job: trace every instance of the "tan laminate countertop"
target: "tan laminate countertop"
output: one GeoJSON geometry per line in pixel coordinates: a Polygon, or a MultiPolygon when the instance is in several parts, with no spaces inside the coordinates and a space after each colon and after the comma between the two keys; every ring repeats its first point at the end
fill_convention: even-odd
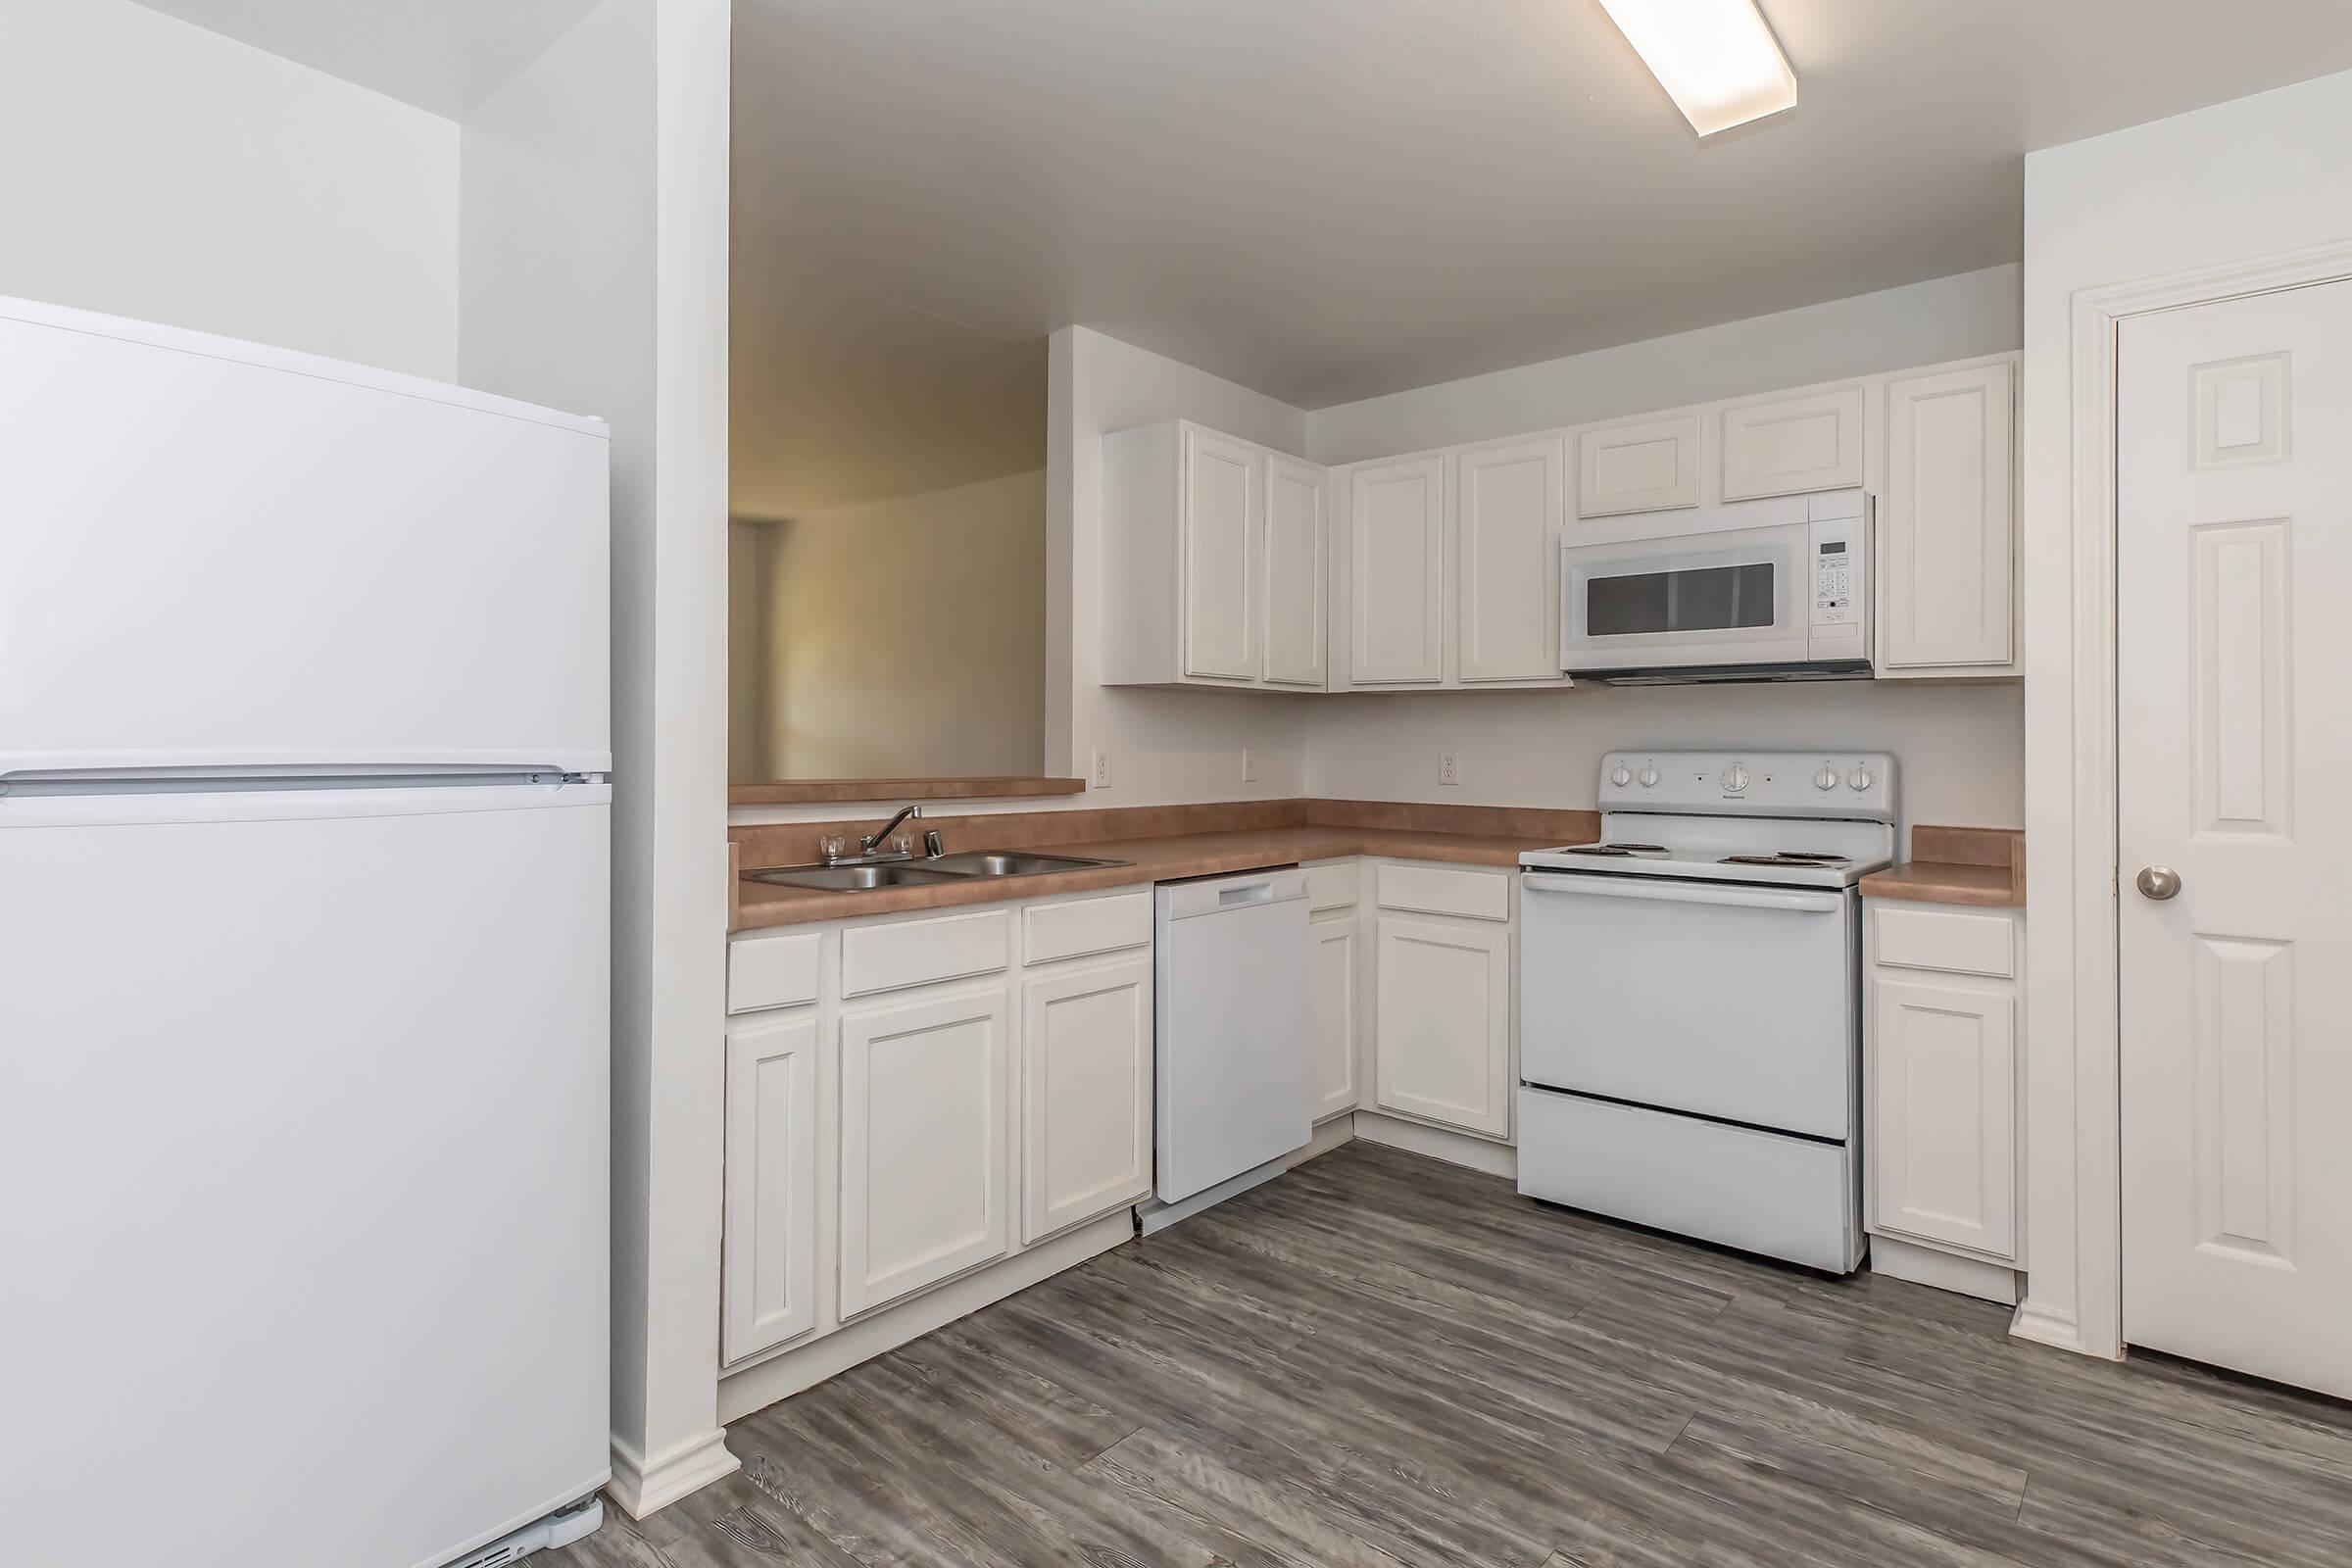
{"type": "Polygon", "coordinates": [[[995,903],[1131,886],[1166,880],[1364,855],[1514,868],[1522,852],[1555,846],[1558,839],[1500,837],[1411,829],[1300,826],[1035,846],[1034,852],[1125,861],[1123,865],[1042,874],[855,891],[818,891],[740,878],[739,931],[863,915],[995,903]]]}
{"type": "Polygon", "coordinates": [[[1862,878],[1858,886],[1865,897],[1942,904],[1986,906],[2022,906],[2025,901],[2012,869],[2006,866],[1913,860],[1862,878]]]}

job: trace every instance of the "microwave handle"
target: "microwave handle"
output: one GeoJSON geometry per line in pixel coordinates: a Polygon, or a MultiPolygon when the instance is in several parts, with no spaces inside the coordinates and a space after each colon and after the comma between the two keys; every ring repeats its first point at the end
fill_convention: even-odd
{"type": "Polygon", "coordinates": [[[1639,877],[1601,878],[1529,871],[1523,875],[1523,890],[1530,892],[1812,913],[1834,913],[1844,907],[1843,894],[1718,885],[1698,885],[1639,877]]]}

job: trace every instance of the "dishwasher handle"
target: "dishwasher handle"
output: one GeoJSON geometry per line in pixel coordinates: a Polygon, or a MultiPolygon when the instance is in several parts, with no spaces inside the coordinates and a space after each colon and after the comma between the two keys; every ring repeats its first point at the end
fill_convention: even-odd
{"type": "Polygon", "coordinates": [[[1304,873],[1296,869],[1282,871],[1161,885],[1159,890],[1166,918],[1178,919],[1305,899],[1306,890],[1304,873]]]}

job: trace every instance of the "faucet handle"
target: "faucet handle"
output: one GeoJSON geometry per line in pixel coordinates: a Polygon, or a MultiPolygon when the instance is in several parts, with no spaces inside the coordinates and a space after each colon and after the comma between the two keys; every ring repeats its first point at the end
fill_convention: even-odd
{"type": "Polygon", "coordinates": [[[926,857],[930,858],[939,858],[945,855],[943,836],[939,830],[934,829],[924,832],[924,846],[926,857]]]}

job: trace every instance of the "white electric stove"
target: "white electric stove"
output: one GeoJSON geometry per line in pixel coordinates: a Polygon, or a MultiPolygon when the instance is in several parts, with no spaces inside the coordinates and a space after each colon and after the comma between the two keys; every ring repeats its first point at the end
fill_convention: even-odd
{"type": "Polygon", "coordinates": [[[1895,760],[1881,753],[1612,753],[1601,765],[1599,841],[1523,855],[1519,1190],[1530,1196],[1842,1274],[1859,1265],[1863,1246],[1859,1182],[1860,878],[1892,862],[1896,820],[1895,760]]]}

